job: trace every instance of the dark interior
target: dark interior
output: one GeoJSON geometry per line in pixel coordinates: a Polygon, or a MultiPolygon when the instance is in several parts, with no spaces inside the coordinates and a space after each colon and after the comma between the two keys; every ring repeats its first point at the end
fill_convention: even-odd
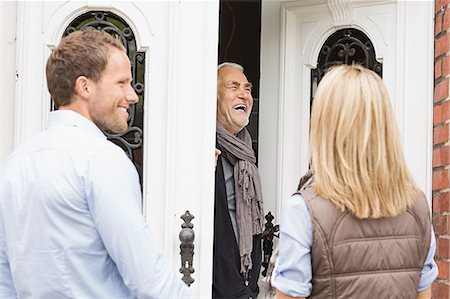
{"type": "Polygon", "coordinates": [[[261,10],[261,0],[221,0],[220,5],[219,28],[219,35],[218,64],[226,61],[238,63],[244,67],[247,78],[253,85],[253,91],[254,103],[249,125],[247,127],[253,139],[253,146],[256,156],[258,156],[258,128],[259,96],[260,62],[261,10]]]}

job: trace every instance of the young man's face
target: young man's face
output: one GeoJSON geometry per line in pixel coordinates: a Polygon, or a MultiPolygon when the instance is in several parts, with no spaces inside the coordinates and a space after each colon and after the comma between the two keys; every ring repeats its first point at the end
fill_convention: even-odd
{"type": "Polygon", "coordinates": [[[138,102],[138,97],[131,85],[132,79],[130,63],[126,53],[116,48],[111,48],[108,63],[105,69],[102,73],[99,81],[93,84],[94,91],[92,96],[89,100],[89,113],[92,121],[102,130],[108,130],[117,133],[121,133],[126,131],[128,127],[128,119],[129,115],[127,111],[128,107],[133,104],[138,102]]]}
{"type": "Polygon", "coordinates": [[[253,99],[251,94],[252,86],[248,81],[245,75],[238,69],[231,67],[224,67],[219,70],[218,75],[217,98],[217,122],[224,128],[231,133],[235,135],[245,127],[248,123],[253,103],[253,99]]]}

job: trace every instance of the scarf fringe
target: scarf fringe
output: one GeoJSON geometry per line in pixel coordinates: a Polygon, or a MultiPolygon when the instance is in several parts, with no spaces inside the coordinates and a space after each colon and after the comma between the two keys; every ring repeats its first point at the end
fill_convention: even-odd
{"type": "Polygon", "coordinates": [[[271,279],[274,269],[276,261],[279,255],[279,247],[277,246],[274,250],[268,264],[266,276],[263,281],[262,291],[265,296],[265,297],[274,298],[275,294],[275,289],[272,285],[271,283],[271,279]]]}
{"type": "Polygon", "coordinates": [[[252,262],[251,253],[245,253],[241,258],[241,273],[243,273],[245,278],[247,279],[248,277],[248,273],[252,268],[252,262]]]}

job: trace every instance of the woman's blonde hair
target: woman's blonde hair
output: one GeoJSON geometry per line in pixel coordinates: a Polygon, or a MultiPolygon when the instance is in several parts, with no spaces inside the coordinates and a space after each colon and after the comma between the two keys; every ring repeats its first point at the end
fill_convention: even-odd
{"type": "Polygon", "coordinates": [[[315,179],[314,187],[317,194],[330,200],[343,210],[347,210],[358,218],[378,218],[398,215],[413,205],[420,191],[409,172],[403,154],[396,122],[387,91],[381,79],[376,73],[358,65],[340,65],[329,70],[319,84],[312,106],[310,145],[311,164],[315,179]]]}

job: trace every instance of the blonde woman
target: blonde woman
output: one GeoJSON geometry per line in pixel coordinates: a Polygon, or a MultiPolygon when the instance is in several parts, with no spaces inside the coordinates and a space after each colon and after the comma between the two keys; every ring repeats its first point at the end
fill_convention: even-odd
{"type": "Polygon", "coordinates": [[[331,69],[320,82],[313,104],[311,118],[310,152],[312,177],[303,181],[298,191],[286,201],[280,228],[280,250],[271,281],[276,290],[276,298],[431,298],[431,285],[439,272],[433,259],[435,252],[435,238],[430,221],[429,210],[425,196],[419,189],[410,174],[404,159],[396,123],[386,88],[378,74],[357,65],[341,65],[331,69]]]}

